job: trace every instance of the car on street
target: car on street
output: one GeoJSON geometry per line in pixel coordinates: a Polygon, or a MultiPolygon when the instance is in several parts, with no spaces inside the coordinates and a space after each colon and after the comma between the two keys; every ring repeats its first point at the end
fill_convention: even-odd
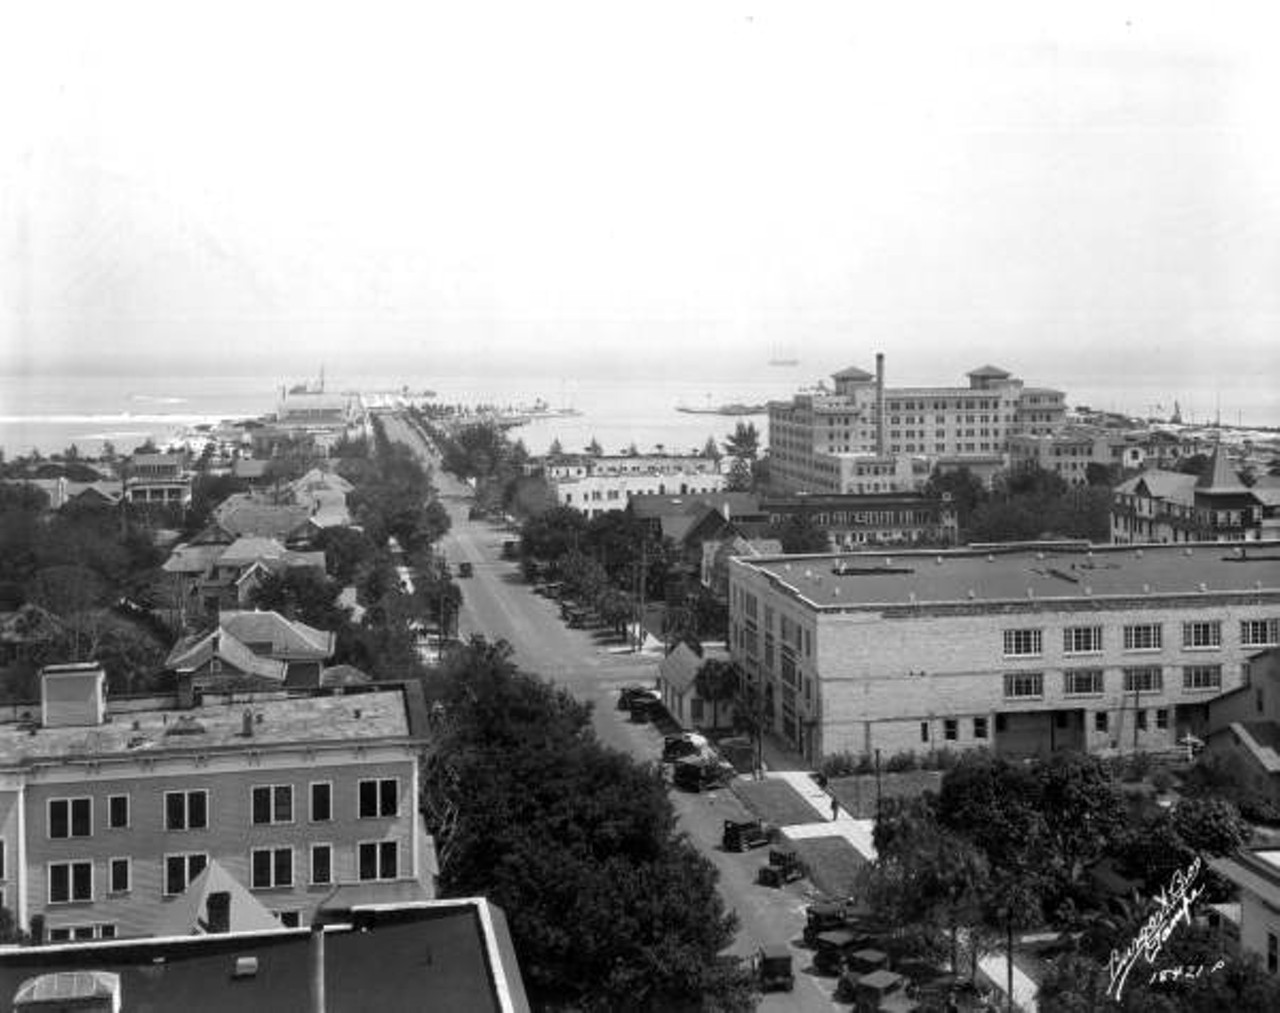
{"type": "Polygon", "coordinates": [[[722,846],[727,851],[744,852],[753,848],[767,846],[770,842],[770,835],[760,820],[741,821],[725,820],[722,835],[722,846]]]}
{"type": "Polygon", "coordinates": [[[794,974],[792,968],[792,956],[787,946],[780,944],[771,944],[760,947],[752,962],[761,992],[780,990],[791,992],[794,987],[794,974]]]}
{"type": "Polygon", "coordinates": [[[473,564],[468,561],[463,561],[458,564],[458,576],[461,578],[469,578],[473,576],[473,564]]]}

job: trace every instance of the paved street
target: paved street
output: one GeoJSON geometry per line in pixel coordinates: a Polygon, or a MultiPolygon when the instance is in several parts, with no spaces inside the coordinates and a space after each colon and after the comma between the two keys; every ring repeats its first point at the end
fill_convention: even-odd
{"type": "MultiPolygon", "coordinates": [[[[567,688],[576,698],[594,704],[594,725],[602,741],[643,761],[655,760],[661,753],[661,736],[651,726],[632,724],[615,708],[619,688],[630,683],[653,684],[660,655],[631,653],[594,631],[569,629],[560,621],[557,604],[532,593],[515,563],[500,558],[503,540],[518,537],[487,521],[468,521],[469,491],[466,485],[436,469],[433,478],[452,519],[452,529],[440,547],[452,565],[465,560],[473,563],[474,577],[460,580],[465,600],[459,626],[460,637],[479,632],[492,640],[505,639],[513,646],[518,664],[567,688]]],[[[729,791],[693,795],[674,790],[671,795],[683,829],[720,872],[720,888],[728,906],[737,912],[742,925],[732,952],[750,954],[762,943],[798,941],[801,933],[805,899],[796,884],[778,891],[755,885],[756,870],[768,859],[764,851],[730,855],[719,848],[723,819],[748,817],[745,809],[729,791]]],[[[793,949],[796,989],[792,994],[774,993],[764,998],[759,1008],[766,1011],[831,1010],[834,980],[815,976],[810,970],[809,950],[793,949]]],[[[431,451],[406,423],[389,415],[383,418],[389,438],[406,443],[434,466],[431,451]]]]}

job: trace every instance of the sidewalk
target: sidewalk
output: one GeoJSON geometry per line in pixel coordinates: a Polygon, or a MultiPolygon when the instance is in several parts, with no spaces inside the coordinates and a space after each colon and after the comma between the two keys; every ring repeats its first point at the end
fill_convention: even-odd
{"type": "Polygon", "coordinates": [[[876,856],[873,840],[874,821],[855,819],[842,808],[837,819],[831,819],[831,796],[815,782],[807,771],[768,771],[767,777],[784,781],[812,807],[817,818],[813,822],[783,826],[780,831],[789,839],[796,840],[826,837],[840,837],[849,842],[865,860],[874,861],[876,856]]]}

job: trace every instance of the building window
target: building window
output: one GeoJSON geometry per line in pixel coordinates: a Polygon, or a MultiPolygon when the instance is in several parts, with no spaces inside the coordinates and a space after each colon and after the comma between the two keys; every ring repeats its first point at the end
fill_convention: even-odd
{"type": "Polygon", "coordinates": [[[1169,722],[1168,719],[1169,709],[1161,708],[1155,710],[1156,728],[1160,730],[1167,730],[1169,722]]]}
{"type": "Polygon", "coordinates": [[[944,739],[947,741],[955,741],[958,737],[958,720],[953,718],[944,719],[944,739]]]}
{"type": "Polygon", "coordinates": [[[332,820],[332,782],[313,782],[310,786],[310,822],[327,822],[332,820]]]}
{"type": "Polygon", "coordinates": [[[1042,629],[1015,629],[1003,631],[1003,647],[1005,656],[1039,656],[1042,652],[1042,629]]]}
{"type": "Polygon", "coordinates": [[[383,841],[379,842],[366,842],[358,844],[358,876],[361,881],[386,880],[395,880],[398,875],[398,844],[394,841],[383,841]]]}
{"type": "Polygon", "coordinates": [[[131,860],[127,858],[113,858],[109,860],[108,867],[109,878],[108,889],[110,893],[128,893],[131,889],[131,860]]]}
{"type": "Polygon", "coordinates": [[[92,800],[87,797],[82,798],[60,798],[50,799],[48,803],[48,837],[56,839],[63,838],[88,837],[92,835],[92,800]]]}
{"type": "Polygon", "coordinates": [[[921,742],[926,743],[929,741],[929,721],[922,721],[920,724],[920,728],[921,742]]]}
{"type": "Polygon", "coordinates": [[[1085,654],[1098,653],[1102,651],[1102,626],[1086,626],[1084,627],[1069,627],[1064,630],[1064,653],[1071,654],[1085,654]]]}
{"type": "Polygon", "coordinates": [[[1153,651],[1162,649],[1162,627],[1158,624],[1137,624],[1124,626],[1124,651],[1153,651]]]}
{"type": "Polygon", "coordinates": [[[327,885],[333,883],[332,856],[332,846],[328,844],[312,844],[310,850],[310,881],[312,885],[327,885]]]}
{"type": "Polygon", "coordinates": [[[293,822],[293,789],[291,785],[272,785],[252,787],[252,821],[254,825],[289,823],[293,822]]]}
{"type": "Polygon", "coordinates": [[[975,739],[979,739],[986,740],[988,731],[988,719],[985,717],[975,717],[973,720],[973,734],[975,739]]]}
{"type": "Polygon", "coordinates": [[[1102,669],[1076,669],[1064,671],[1064,693],[1069,696],[1094,695],[1101,695],[1104,691],[1104,675],[1102,669]]]}
{"type": "Polygon", "coordinates": [[[997,734],[1005,732],[1007,727],[1006,714],[1000,713],[995,716],[995,730],[997,734]]]}
{"type": "Polygon", "coordinates": [[[108,828],[113,829],[119,829],[128,828],[130,824],[130,795],[125,794],[108,796],[108,828]]]}
{"type": "Polygon", "coordinates": [[[208,860],[206,854],[198,853],[166,855],[164,859],[165,874],[164,895],[169,896],[183,893],[187,887],[205,868],[208,860]]]}
{"type": "Polygon", "coordinates": [[[1221,623],[1217,621],[1194,621],[1183,623],[1182,645],[1184,649],[1209,649],[1221,647],[1221,623]]]}
{"type": "Polygon", "coordinates": [[[49,874],[48,885],[48,900],[49,904],[84,902],[93,901],[93,866],[91,861],[75,861],[69,862],[51,863],[48,867],[49,874]]]}
{"type": "Polygon", "coordinates": [[[1037,698],[1043,696],[1043,673],[1006,673],[1004,677],[1004,694],[1006,698],[1037,698]]]}
{"type": "Polygon", "coordinates": [[[1162,669],[1157,666],[1145,666],[1124,669],[1124,693],[1160,692],[1163,688],[1162,669]]]}
{"type": "Polygon", "coordinates": [[[1280,619],[1266,619],[1242,620],[1240,626],[1241,645],[1254,647],[1273,646],[1280,644],[1280,619]]]}
{"type": "Polygon", "coordinates": [[[1107,733],[1109,726],[1109,717],[1108,712],[1104,711],[1095,712],[1095,731],[1101,733],[1107,733]]]}
{"type": "Polygon", "coordinates": [[[293,849],[289,847],[255,849],[251,850],[251,884],[253,889],[285,888],[293,886],[293,849]]]}
{"type": "Polygon", "coordinates": [[[165,792],[165,826],[167,830],[174,831],[205,829],[208,824],[208,790],[200,790],[165,792]]]}
{"type": "Polygon", "coordinates": [[[398,812],[399,778],[378,779],[360,780],[358,785],[359,797],[359,817],[363,819],[368,818],[395,817],[398,812]]]}
{"type": "Polygon", "coordinates": [[[1183,667],[1183,688],[1189,690],[1199,690],[1220,689],[1222,682],[1221,674],[1222,670],[1221,665],[1194,665],[1183,667]]]}

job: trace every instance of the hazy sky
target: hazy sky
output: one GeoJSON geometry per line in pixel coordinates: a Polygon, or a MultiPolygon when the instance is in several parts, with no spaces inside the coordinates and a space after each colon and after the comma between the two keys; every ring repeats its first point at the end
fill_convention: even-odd
{"type": "Polygon", "coordinates": [[[994,360],[1032,381],[1061,383],[1109,369],[1157,378],[1210,373],[1219,385],[1280,375],[1280,66],[1266,4],[1082,3],[655,2],[371,4],[44,4],[9,6],[0,40],[0,372],[217,365],[224,369],[385,370],[410,361],[417,372],[493,369],[584,375],[627,369],[757,371],[778,347],[804,359],[806,378],[887,351],[896,381],[954,382],[963,370],[994,360]]]}

